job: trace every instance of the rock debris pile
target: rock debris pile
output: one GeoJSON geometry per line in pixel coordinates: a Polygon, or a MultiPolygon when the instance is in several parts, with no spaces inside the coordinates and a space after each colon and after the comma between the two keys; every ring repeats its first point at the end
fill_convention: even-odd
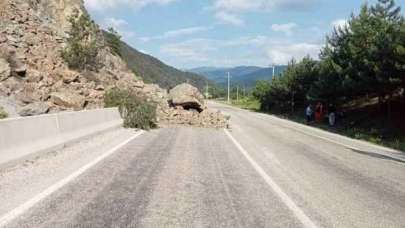
{"type": "Polygon", "coordinates": [[[168,97],[168,106],[158,112],[159,120],[160,124],[164,126],[179,125],[188,125],[197,127],[212,128],[228,128],[228,118],[218,111],[208,109],[204,103],[204,98],[198,89],[188,84],[182,84],[170,90],[168,97]]]}

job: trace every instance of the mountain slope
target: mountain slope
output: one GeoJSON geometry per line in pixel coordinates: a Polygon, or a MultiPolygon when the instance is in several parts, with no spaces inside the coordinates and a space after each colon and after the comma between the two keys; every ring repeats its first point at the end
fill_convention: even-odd
{"type": "MultiPolygon", "coordinates": [[[[272,79],[273,69],[271,68],[263,68],[261,69],[251,73],[239,76],[234,77],[234,81],[235,81],[239,84],[244,85],[248,87],[252,87],[255,86],[256,82],[260,80],[270,80],[272,79]]],[[[286,66],[276,66],[275,69],[275,75],[280,75],[286,68],[286,66]]]]}
{"type": "Polygon", "coordinates": [[[193,85],[200,89],[200,92],[205,87],[208,80],[202,76],[197,74],[188,72],[184,72],[173,67],[167,65],[156,58],[146,54],[140,52],[130,46],[123,41],[121,47],[121,52],[123,60],[127,62],[128,67],[134,71],[136,75],[142,78],[145,83],[151,83],[158,84],[160,87],[168,89],[175,87],[175,86],[184,82],[188,82],[193,85]]]}

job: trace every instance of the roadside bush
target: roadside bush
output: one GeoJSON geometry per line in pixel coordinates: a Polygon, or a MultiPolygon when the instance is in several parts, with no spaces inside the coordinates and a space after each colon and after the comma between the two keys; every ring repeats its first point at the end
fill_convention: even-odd
{"type": "Polygon", "coordinates": [[[122,90],[115,88],[106,92],[104,98],[104,103],[106,108],[116,107],[120,107],[125,101],[127,99],[129,99],[130,93],[126,90],[122,90]]]}
{"type": "Polygon", "coordinates": [[[0,109],[0,119],[3,119],[8,117],[8,115],[1,106],[0,109]]]}
{"type": "Polygon", "coordinates": [[[105,107],[118,107],[121,114],[124,120],[124,127],[129,128],[137,128],[147,130],[152,129],[157,127],[156,105],[147,101],[147,99],[132,92],[127,90],[113,89],[105,93],[105,107]]]}

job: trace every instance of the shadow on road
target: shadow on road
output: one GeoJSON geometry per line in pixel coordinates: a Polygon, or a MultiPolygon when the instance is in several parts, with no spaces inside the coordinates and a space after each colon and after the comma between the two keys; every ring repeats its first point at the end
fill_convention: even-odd
{"type": "Polygon", "coordinates": [[[376,153],[372,152],[363,151],[359,150],[351,149],[352,151],[357,153],[360,154],[376,158],[381,159],[393,161],[405,164],[405,160],[403,160],[395,158],[389,156],[376,153]]]}

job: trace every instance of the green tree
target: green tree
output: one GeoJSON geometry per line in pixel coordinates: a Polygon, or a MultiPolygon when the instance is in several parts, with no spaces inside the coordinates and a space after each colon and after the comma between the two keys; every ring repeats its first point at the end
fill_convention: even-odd
{"type": "Polygon", "coordinates": [[[403,76],[403,63],[401,63],[404,52],[403,43],[403,18],[400,14],[400,8],[395,6],[394,0],[379,0],[375,6],[370,7],[366,4],[362,6],[361,13],[357,16],[352,15],[347,27],[335,29],[334,33],[328,38],[328,42],[325,59],[332,62],[333,67],[332,71],[338,74],[347,95],[353,98],[364,96],[367,94],[374,94],[382,98],[389,96],[401,85],[403,76]]]}
{"type": "Polygon", "coordinates": [[[114,28],[110,27],[107,31],[105,36],[107,44],[111,50],[113,54],[117,55],[121,57],[122,56],[121,49],[121,37],[118,33],[114,28]]]}
{"type": "Polygon", "coordinates": [[[390,117],[391,103],[392,96],[400,90],[404,88],[404,57],[405,52],[404,43],[405,39],[404,18],[400,13],[401,9],[395,5],[395,0],[379,0],[376,4],[371,7],[364,3],[358,16],[352,15],[347,26],[341,28],[337,28],[327,40],[327,44],[323,51],[323,57],[324,75],[316,84],[311,91],[311,95],[317,97],[325,97],[329,99],[333,96],[327,90],[336,92],[340,101],[355,99],[359,97],[371,96],[375,96],[379,97],[380,103],[387,102],[387,112],[390,117]],[[334,84],[335,88],[330,87],[334,84]]]}
{"type": "Polygon", "coordinates": [[[68,64],[70,68],[81,70],[94,70],[98,68],[97,56],[100,46],[97,41],[97,38],[99,30],[97,25],[91,19],[89,15],[85,13],[80,15],[76,10],[69,19],[71,26],[67,40],[67,44],[66,48],[62,52],[62,56],[68,64]]]}
{"type": "Polygon", "coordinates": [[[270,105],[270,101],[268,100],[268,96],[267,96],[270,90],[270,81],[269,81],[262,80],[257,82],[255,88],[254,88],[252,93],[253,97],[260,101],[260,109],[263,111],[269,111],[270,105]]]}
{"type": "Polygon", "coordinates": [[[297,63],[295,60],[292,60],[285,71],[281,76],[274,79],[268,85],[264,84],[258,84],[254,93],[255,97],[259,99],[263,110],[267,110],[272,109],[278,111],[288,111],[294,112],[296,108],[305,106],[309,99],[308,92],[311,88],[311,87],[318,78],[318,62],[306,56],[302,61],[297,63]]]}

